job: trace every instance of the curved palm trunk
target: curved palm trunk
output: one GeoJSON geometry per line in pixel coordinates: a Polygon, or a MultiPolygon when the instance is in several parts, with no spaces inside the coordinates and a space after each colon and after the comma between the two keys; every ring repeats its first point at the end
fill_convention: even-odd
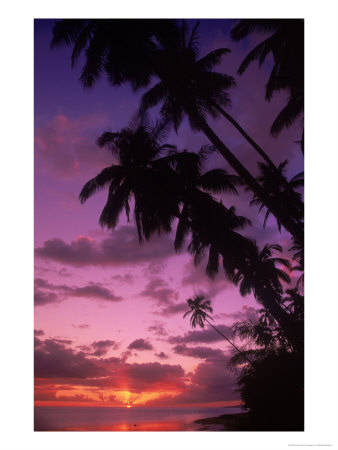
{"type": "Polygon", "coordinates": [[[242,354],[245,359],[250,363],[253,368],[255,368],[255,366],[253,362],[234,344],[221,332],[214,326],[205,318],[205,320],[208,324],[211,327],[226,340],[227,340],[238,353],[242,354]]]}
{"type": "Polygon", "coordinates": [[[292,218],[280,211],[279,206],[274,204],[270,199],[268,195],[258,182],[256,180],[220,139],[209,126],[205,120],[196,112],[194,116],[194,119],[199,128],[209,139],[215,147],[224,158],[252,190],[256,196],[260,199],[276,218],[293,237],[299,242],[303,242],[303,229],[301,225],[295,222],[292,218]]]}
{"type": "Polygon", "coordinates": [[[280,178],[280,173],[275,165],[269,157],[264,151],[246,132],[230,114],[229,114],[218,105],[216,103],[212,102],[212,104],[216,110],[232,124],[240,133],[247,141],[257,152],[266,162],[278,175],[280,178]]]}

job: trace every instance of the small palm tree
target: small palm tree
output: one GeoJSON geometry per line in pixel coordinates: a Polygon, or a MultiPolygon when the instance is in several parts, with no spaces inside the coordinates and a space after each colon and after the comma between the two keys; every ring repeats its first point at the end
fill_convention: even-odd
{"type": "Polygon", "coordinates": [[[219,334],[228,342],[229,342],[236,351],[242,354],[245,359],[254,367],[255,367],[252,361],[246,357],[240,349],[232,342],[220,331],[216,327],[210,323],[208,319],[213,320],[211,316],[207,312],[211,313],[214,311],[210,305],[210,300],[205,300],[204,296],[197,296],[192,299],[188,299],[187,302],[190,309],[183,315],[183,319],[190,314],[192,314],[190,320],[192,328],[195,328],[197,324],[202,328],[204,328],[204,322],[207,322],[209,326],[215,330],[219,334]]]}

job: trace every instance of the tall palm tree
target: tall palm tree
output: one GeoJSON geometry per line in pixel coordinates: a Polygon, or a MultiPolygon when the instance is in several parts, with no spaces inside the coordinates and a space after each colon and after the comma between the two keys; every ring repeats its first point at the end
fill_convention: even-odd
{"type": "MultiPolygon", "coordinates": [[[[256,178],[264,188],[266,190],[270,192],[270,195],[276,203],[280,204],[282,209],[285,209],[285,214],[289,213],[298,223],[303,223],[304,217],[304,206],[301,194],[294,189],[304,185],[303,183],[302,173],[296,175],[288,182],[285,175],[285,169],[288,162],[287,160],[278,165],[279,179],[277,180],[274,172],[268,165],[258,162],[261,174],[256,178]]],[[[250,203],[252,205],[260,205],[259,211],[261,211],[265,206],[257,196],[254,196],[250,203]]],[[[270,211],[267,207],[263,225],[265,228],[269,215],[270,217],[270,211]]],[[[281,232],[281,224],[277,219],[278,228],[281,232]]]]}
{"type": "Polygon", "coordinates": [[[145,19],[141,20],[119,19],[66,19],[56,22],[53,31],[52,48],[64,46],[73,46],[71,60],[73,68],[81,55],[85,53],[85,63],[82,69],[80,80],[86,89],[92,87],[104,73],[110,83],[118,86],[127,81],[136,90],[149,85],[153,72],[150,64],[153,51],[156,49],[156,41],[170,40],[170,36],[176,31],[176,21],[167,19],[159,20],[145,19]]]}
{"type": "Polygon", "coordinates": [[[264,40],[253,49],[249,53],[240,65],[238,72],[242,74],[253,61],[258,60],[261,65],[269,54],[272,54],[274,62],[266,88],[266,98],[269,102],[275,92],[286,89],[289,93],[288,103],[282,110],[274,121],[271,128],[271,133],[277,135],[284,127],[288,127],[302,114],[304,106],[304,20],[300,19],[243,19],[234,27],[231,33],[233,39],[237,41],[242,39],[254,32],[258,32],[269,33],[269,37],[264,40]]]}
{"type": "MultiPolygon", "coordinates": [[[[205,300],[204,296],[197,296],[192,299],[188,299],[187,302],[190,309],[183,315],[183,319],[190,314],[192,314],[190,319],[191,327],[194,328],[198,325],[202,328],[204,328],[204,321],[219,334],[228,342],[229,342],[236,351],[242,354],[244,353],[219,330],[215,326],[210,323],[208,319],[213,320],[211,316],[207,312],[211,313],[214,311],[210,305],[210,300],[205,300]]],[[[244,355],[243,355],[246,360],[254,367],[255,367],[251,360],[244,355]]]]}
{"type": "Polygon", "coordinates": [[[98,140],[99,146],[107,146],[118,161],[118,164],[114,164],[104,169],[100,173],[85,184],[79,196],[81,202],[83,203],[95,193],[109,185],[108,198],[100,217],[100,225],[112,229],[116,227],[120,213],[125,209],[129,222],[130,212],[130,199],[134,197],[134,215],[140,242],[144,237],[147,241],[154,232],[158,233],[171,231],[171,224],[174,218],[178,216],[178,192],[176,188],[173,171],[168,168],[157,169],[153,164],[169,146],[161,143],[164,131],[163,126],[158,124],[154,127],[141,123],[131,123],[129,128],[124,129],[117,133],[104,133],[98,140]]]}
{"type": "Polygon", "coordinates": [[[278,209],[278,205],[273,205],[268,195],[207,124],[205,114],[210,114],[214,117],[220,113],[230,121],[254,147],[273,169],[274,165],[264,152],[222,108],[230,103],[227,89],[234,85],[234,79],[230,76],[210,71],[213,67],[229,49],[217,49],[197,61],[198,50],[196,32],[198,23],[188,38],[185,21],[179,29],[176,21],[165,21],[87,20],[65,20],[55,25],[52,45],[74,45],[72,59],[73,63],[84,50],[86,54],[86,64],[80,77],[85,86],[91,86],[105,71],[111,83],[118,85],[127,81],[136,89],[147,86],[154,75],[160,78],[160,83],[156,84],[143,98],[142,109],[150,107],[165,99],[162,109],[163,115],[170,117],[177,128],[184,114],[188,115],[192,127],[203,131],[219,151],[259,198],[266,204],[289,232],[300,240],[303,230],[287,215],[283,215],[278,209]],[[120,45],[121,40],[125,45],[120,45]]]}
{"type": "Polygon", "coordinates": [[[160,81],[147,91],[142,97],[140,111],[145,111],[154,106],[161,104],[161,115],[167,120],[171,120],[176,130],[186,114],[192,128],[203,132],[219,152],[260,200],[266,205],[285,228],[296,238],[301,239],[303,232],[302,228],[290,215],[285,213],[280,209],[280,205],[274,203],[269,195],[230,150],[212,130],[205,119],[208,113],[214,118],[220,113],[215,107],[216,102],[220,107],[229,105],[229,97],[227,91],[234,83],[233,78],[210,70],[229,49],[222,49],[215,50],[199,60],[196,33],[196,25],[189,38],[184,22],[180,33],[177,37],[176,44],[168,46],[164,45],[160,46],[154,57],[154,71],[160,81]]]}
{"type": "Polygon", "coordinates": [[[297,351],[302,351],[302,344],[297,325],[293,319],[283,307],[282,302],[283,287],[281,282],[290,283],[290,277],[286,272],[276,266],[278,264],[290,269],[290,262],[284,258],[272,257],[272,250],[280,252],[282,251],[281,245],[275,244],[271,245],[267,245],[260,251],[256,245],[251,247],[252,251],[249,257],[243,266],[233,274],[232,281],[239,286],[241,295],[245,296],[252,293],[257,301],[262,304],[267,311],[273,316],[285,333],[289,341],[297,351]]]}

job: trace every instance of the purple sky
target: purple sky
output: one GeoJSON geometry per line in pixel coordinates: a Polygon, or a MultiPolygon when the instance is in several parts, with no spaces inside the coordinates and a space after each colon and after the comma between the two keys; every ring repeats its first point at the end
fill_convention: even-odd
{"type": "MultiPolygon", "coordinates": [[[[73,71],[70,67],[70,49],[50,50],[53,21],[39,21],[35,23],[35,327],[39,332],[36,350],[36,401],[38,405],[49,404],[150,405],[230,404],[240,398],[235,392],[234,374],[225,368],[232,351],[227,342],[221,342],[213,330],[190,330],[189,321],[182,318],[188,298],[202,293],[213,302],[215,323],[229,335],[229,328],[234,321],[254,317],[259,306],[251,296],[243,298],[221,271],[213,282],[204,275],[206,260],[195,268],[191,257],[186,252],[176,255],[173,248],[173,236],[166,235],[139,246],[134,223],[127,224],[123,215],[114,233],[99,229],[98,219],[108,192],[104,191],[81,206],[78,195],[84,183],[114,161],[109,153],[95,145],[97,137],[105,131],[117,131],[128,124],[139,103],[140,94],[135,95],[128,86],[113,89],[103,79],[91,91],[84,91],[78,80],[82,60],[73,71]],[[69,358],[88,368],[88,373],[84,370],[82,383],[65,368],[69,358]],[[96,385],[92,378],[95,367],[103,375],[96,385]],[[142,368],[144,381],[139,385],[139,372],[142,368]],[[153,378],[154,367],[158,369],[157,377],[153,378]]],[[[276,164],[289,159],[289,177],[302,170],[302,156],[297,142],[301,133],[301,123],[281,133],[278,139],[269,137],[272,118],[278,114],[286,95],[278,95],[271,104],[264,102],[264,88],[271,60],[260,70],[255,63],[242,78],[237,78],[238,86],[232,90],[232,114],[269,154],[276,164]]],[[[234,44],[229,37],[232,21],[222,20],[201,21],[200,32],[201,56],[218,47],[228,47],[233,50],[216,69],[234,76],[240,63],[257,38],[234,44]]],[[[222,199],[227,206],[236,205],[238,213],[252,219],[253,224],[244,233],[256,239],[261,246],[267,243],[282,243],[285,252],[291,245],[288,233],[277,231],[274,219],[269,222],[266,230],[262,229],[263,214],[257,217],[257,209],[248,207],[251,195],[242,190],[240,196],[224,195],[222,199]]],[[[220,119],[212,122],[212,127],[252,173],[257,174],[257,155],[236,130],[220,119]]],[[[171,132],[166,142],[195,151],[209,141],[200,133],[192,133],[186,120],[176,134],[171,132]]],[[[208,167],[221,167],[233,172],[217,153],[208,159],[208,167]]]]}

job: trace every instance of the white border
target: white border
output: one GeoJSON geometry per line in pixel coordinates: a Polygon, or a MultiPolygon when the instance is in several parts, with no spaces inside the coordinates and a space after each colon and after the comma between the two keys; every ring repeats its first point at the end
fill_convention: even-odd
{"type": "Polygon", "coordinates": [[[336,111],[338,74],[337,69],[337,3],[333,0],[314,2],[303,0],[229,2],[225,0],[202,2],[178,1],[164,2],[146,1],[138,2],[88,1],[74,2],[61,0],[50,2],[33,0],[29,2],[14,1],[2,7],[1,44],[2,130],[1,169],[2,216],[1,223],[3,280],[1,341],[2,345],[1,398],[1,424],[0,445],[7,450],[112,449],[168,449],[173,447],[201,449],[205,447],[239,449],[285,449],[290,444],[306,445],[329,444],[337,446],[336,424],[337,376],[336,326],[337,314],[335,280],[338,274],[336,261],[337,243],[337,132],[338,120],[336,111]],[[306,243],[307,364],[306,384],[311,393],[306,399],[306,433],[155,433],[33,433],[32,344],[33,314],[32,307],[33,253],[33,150],[33,18],[94,17],[110,17],[175,17],[198,18],[305,17],[306,23],[306,243]]]}

